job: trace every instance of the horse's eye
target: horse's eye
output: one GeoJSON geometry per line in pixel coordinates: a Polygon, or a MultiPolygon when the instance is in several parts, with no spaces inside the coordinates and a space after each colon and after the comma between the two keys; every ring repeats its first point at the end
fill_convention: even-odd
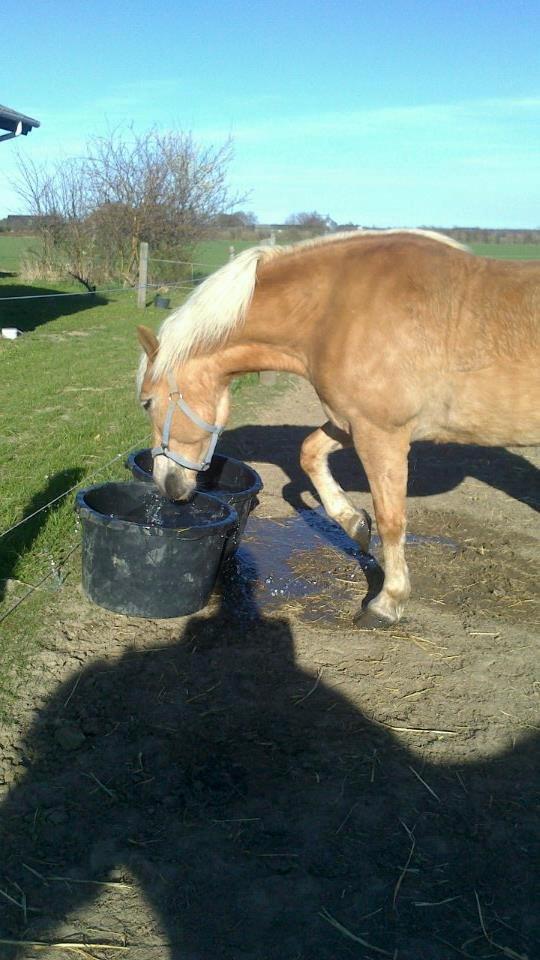
{"type": "Polygon", "coordinates": [[[141,401],[141,402],[143,409],[148,410],[151,404],[151,399],[152,398],[141,401]]]}

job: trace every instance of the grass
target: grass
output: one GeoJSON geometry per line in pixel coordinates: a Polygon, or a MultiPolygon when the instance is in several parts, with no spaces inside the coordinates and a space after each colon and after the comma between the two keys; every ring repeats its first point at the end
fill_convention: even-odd
{"type": "Polygon", "coordinates": [[[36,237],[28,236],[19,236],[7,234],[0,234],[0,275],[4,272],[16,272],[19,268],[21,258],[30,250],[35,250],[39,242],[36,237]]]}
{"type": "Polygon", "coordinates": [[[240,240],[231,241],[221,240],[212,240],[200,244],[196,249],[194,259],[208,265],[211,271],[216,269],[228,261],[230,254],[230,247],[233,246],[236,254],[254,245],[252,241],[240,240]]]}
{"type": "MultiPolygon", "coordinates": [[[[231,241],[220,239],[203,242],[196,247],[193,257],[195,263],[194,275],[199,277],[213,271],[228,261],[232,245],[236,254],[253,245],[252,241],[246,240],[231,241]]],[[[0,234],[0,277],[3,273],[16,272],[19,268],[21,257],[30,250],[35,250],[39,242],[37,237],[5,235],[0,234]]],[[[514,243],[470,243],[471,249],[479,255],[498,258],[521,259],[540,259],[540,244],[514,243]]],[[[154,263],[152,268],[169,283],[187,278],[186,268],[164,263],[160,265],[154,263]]]]}
{"type": "MultiPolygon", "coordinates": [[[[3,384],[0,435],[0,532],[4,531],[86,477],[147,434],[149,424],[135,401],[134,374],[139,353],[134,328],[144,314],[135,306],[135,294],[130,291],[93,305],[94,297],[75,297],[1,305],[1,325],[20,325],[28,331],[16,341],[0,340],[0,360],[3,384]]],[[[35,584],[41,584],[0,626],[0,698],[4,701],[13,688],[14,676],[22,674],[26,659],[32,652],[50,593],[58,584],[62,565],[78,539],[71,493],[0,541],[0,617],[35,584]],[[55,575],[41,583],[50,572],[55,575]]],[[[97,479],[126,476],[119,459],[97,479]]],[[[144,321],[155,327],[163,315],[150,307],[144,321]]],[[[13,284],[6,278],[0,280],[0,297],[11,294],[13,284]]]]}
{"type": "MultiPolygon", "coordinates": [[[[192,259],[202,266],[201,273],[211,272],[228,261],[230,254],[230,247],[234,246],[236,254],[253,245],[252,241],[238,240],[233,241],[221,240],[211,240],[197,245],[192,259]]],[[[0,234],[0,274],[18,271],[22,257],[30,251],[36,250],[39,244],[38,238],[31,236],[21,236],[6,234],[0,234]]]]}
{"type": "Polygon", "coordinates": [[[490,243],[484,244],[470,243],[471,248],[477,255],[501,259],[540,259],[540,244],[514,243],[490,243]]]}

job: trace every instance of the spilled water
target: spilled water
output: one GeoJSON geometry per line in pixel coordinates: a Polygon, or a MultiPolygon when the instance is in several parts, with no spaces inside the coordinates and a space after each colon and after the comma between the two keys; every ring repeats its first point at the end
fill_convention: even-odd
{"type": "MultiPolygon", "coordinates": [[[[287,610],[304,620],[334,622],[341,619],[350,619],[351,613],[359,607],[368,587],[381,586],[383,575],[377,557],[380,547],[380,537],[372,537],[372,555],[363,553],[341,528],[332,522],[321,509],[305,510],[294,516],[282,519],[250,517],[240,548],[227,566],[223,575],[224,603],[247,617],[279,610],[286,614],[287,610]]],[[[425,537],[412,534],[407,536],[407,545],[439,545],[455,551],[459,548],[454,541],[443,537],[425,537]]]]}

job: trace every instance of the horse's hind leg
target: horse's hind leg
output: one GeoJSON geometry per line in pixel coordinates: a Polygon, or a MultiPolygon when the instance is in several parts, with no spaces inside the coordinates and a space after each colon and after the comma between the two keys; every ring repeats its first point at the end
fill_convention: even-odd
{"type": "MultiPolygon", "coordinates": [[[[373,501],[378,530],[382,543],[385,573],[383,588],[377,596],[367,604],[364,612],[388,622],[398,621],[410,592],[409,576],[404,552],[406,525],[406,494],[408,465],[407,460],[410,442],[410,434],[407,428],[390,432],[382,430],[365,421],[352,424],[355,447],[364,467],[369,483],[373,501]]],[[[361,619],[362,613],[356,618],[361,619]]]]}
{"type": "Polygon", "coordinates": [[[343,528],[351,538],[357,541],[363,551],[367,551],[370,543],[371,520],[365,510],[356,510],[332,475],[328,465],[329,454],[353,444],[350,436],[337,428],[329,421],[307,437],[302,445],[300,461],[302,467],[316,488],[326,513],[343,528]]]}

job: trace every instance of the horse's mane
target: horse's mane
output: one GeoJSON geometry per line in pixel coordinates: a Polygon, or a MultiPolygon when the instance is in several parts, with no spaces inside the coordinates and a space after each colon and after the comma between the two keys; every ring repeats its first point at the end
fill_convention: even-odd
{"type": "Polygon", "coordinates": [[[249,248],[210,276],[194,290],[186,302],[165,320],[159,331],[160,346],[153,365],[153,379],[157,380],[177,365],[185,361],[197,350],[215,348],[225,341],[235,328],[243,322],[255,290],[258,265],[275,258],[298,253],[305,249],[363,238],[367,236],[385,236],[395,234],[411,234],[425,237],[464,251],[469,249],[449,237],[432,231],[391,229],[387,230],[365,230],[343,232],[319,237],[291,245],[277,246],[266,245],[249,248]]]}

